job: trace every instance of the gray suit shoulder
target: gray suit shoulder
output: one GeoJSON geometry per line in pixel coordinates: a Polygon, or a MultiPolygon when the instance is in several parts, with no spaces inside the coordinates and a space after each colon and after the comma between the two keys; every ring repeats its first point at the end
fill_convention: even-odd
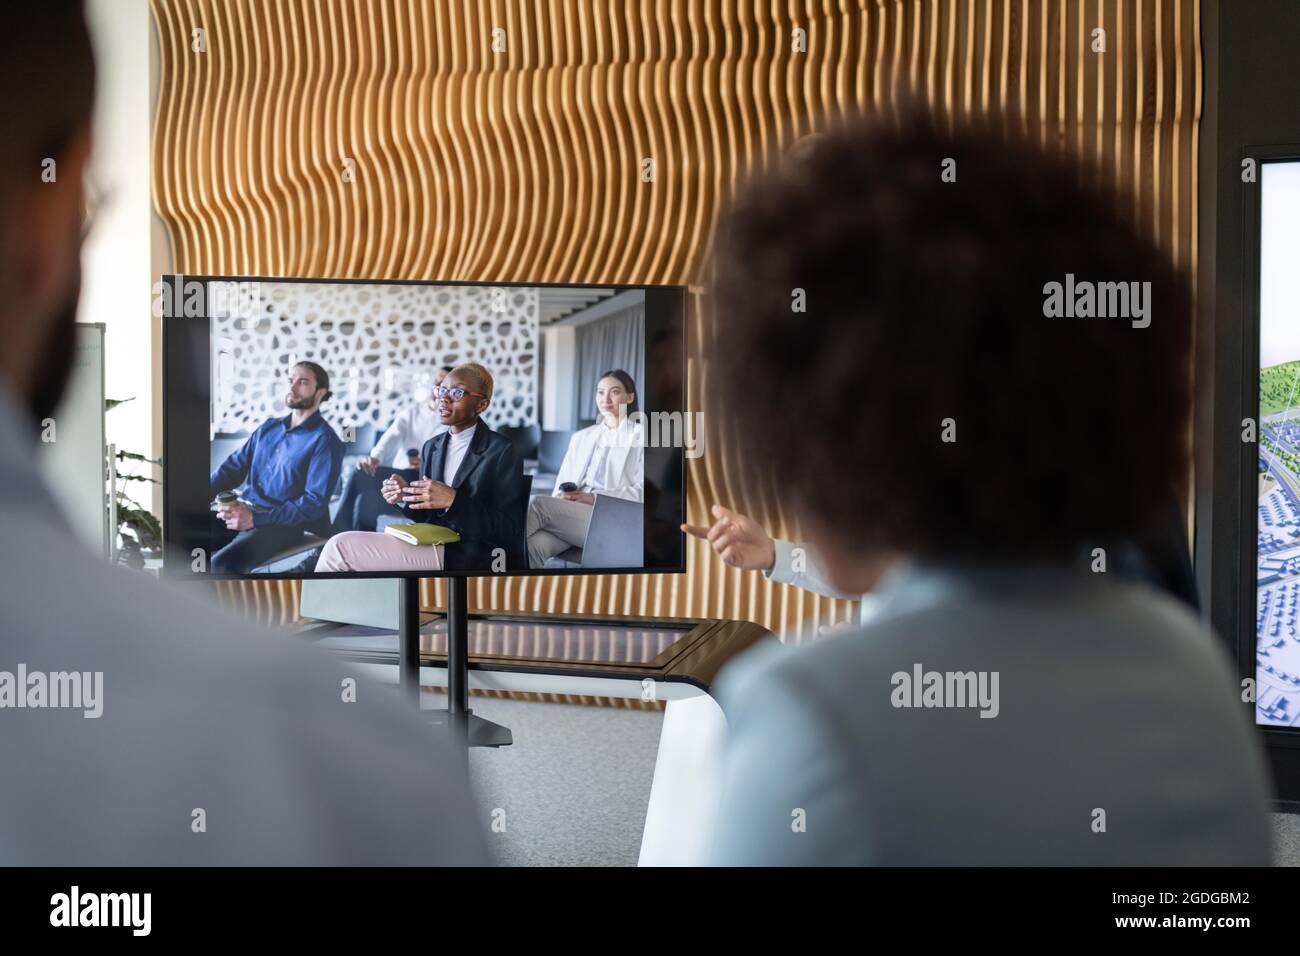
{"type": "Polygon", "coordinates": [[[0,825],[3,862],[79,865],[140,864],[480,864],[488,859],[462,767],[448,742],[413,714],[400,709],[394,691],[288,636],[242,622],[181,588],[98,562],[39,522],[9,513],[2,520],[32,545],[22,560],[6,560],[0,585],[8,620],[0,667],[103,672],[103,715],[89,719],[73,711],[10,711],[0,723],[0,754],[13,765],[32,769],[6,790],[8,813],[0,825]]]}

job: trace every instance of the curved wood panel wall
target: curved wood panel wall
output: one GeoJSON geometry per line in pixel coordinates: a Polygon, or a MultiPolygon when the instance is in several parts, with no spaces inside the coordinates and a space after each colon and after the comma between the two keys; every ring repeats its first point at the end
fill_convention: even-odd
{"type": "MultiPolygon", "coordinates": [[[[154,200],[170,236],[175,272],[565,282],[694,283],[700,281],[714,215],[739,178],[836,111],[892,109],[907,85],[954,118],[1009,105],[1043,141],[1082,151],[1125,188],[1150,231],[1175,260],[1195,266],[1196,144],[1201,94],[1198,0],[794,0],[723,3],[694,0],[152,0],[161,60],[154,138],[154,200]],[[640,178],[646,158],[655,160],[655,181],[640,178]]],[[[692,541],[687,575],[481,580],[471,593],[479,608],[749,618],[795,642],[852,617],[854,607],[724,568],[692,541]]],[[[710,421],[705,456],[691,464],[689,518],[701,523],[714,500],[749,509],[780,533],[795,534],[772,496],[739,489],[744,456],[725,444],[725,427],[710,421]]],[[[228,588],[225,597],[267,621],[295,615],[297,584],[259,581],[228,588]]],[[[697,405],[705,379],[699,358],[708,297],[695,297],[704,317],[692,330],[690,392],[697,405]]],[[[435,606],[443,596],[430,586],[425,601],[435,606]]]]}

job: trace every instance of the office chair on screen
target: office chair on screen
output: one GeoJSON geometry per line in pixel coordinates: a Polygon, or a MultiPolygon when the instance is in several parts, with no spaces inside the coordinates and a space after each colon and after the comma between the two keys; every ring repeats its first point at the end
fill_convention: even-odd
{"type": "Polygon", "coordinates": [[[594,503],[592,517],[582,548],[572,547],[547,561],[546,567],[584,568],[640,568],[644,562],[643,531],[644,505],[639,502],[598,494],[594,503]]]}

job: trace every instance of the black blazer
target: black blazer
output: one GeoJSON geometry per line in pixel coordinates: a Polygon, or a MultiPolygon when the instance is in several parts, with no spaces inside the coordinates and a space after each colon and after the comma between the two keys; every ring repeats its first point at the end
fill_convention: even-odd
{"type": "MultiPolygon", "coordinates": [[[[458,532],[462,540],[445,547],[446,569],[491,574],[495,548],[504,548],[506,570],[527,569],[526,532],[521,522],[522,503],[518,501],[522,468],[513,444],[480,420],[465,456],[450,484],[458,492],[450,509],[414,510],[402,504],[402,512],[413,521],[442,525],[458,532]]],[[[442,480],[449,432],[445,432],[425,442],[421,452],[420,477],[442,480]]]]}

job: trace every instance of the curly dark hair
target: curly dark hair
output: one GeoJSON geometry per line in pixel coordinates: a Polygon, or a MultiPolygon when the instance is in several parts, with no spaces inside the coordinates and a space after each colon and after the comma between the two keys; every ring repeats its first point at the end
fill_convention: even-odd
{"type": "Polygon", "coordinates": [[[1014,136],[1015,123],[975,121],[949,132],[923,111],[892,118],[842,121],[745,189],[719,222],[713,280],[715,328],[709,356],[718,416],[731,424],[748,461],[776,463],[774,481],[784,499],[857,553],[893,552],[931,559],[1065,557],[1093,541],[1141,537],[1169,513],[1188,475],[1192,301],[1185,277],[1119,212],[1128,204],[1096,185],[1096,173],[1014,136]],[[1122,317],[1048,317],[1048,283],[1065,283],[1149,283],[1148,326],[1122,317]]]}

